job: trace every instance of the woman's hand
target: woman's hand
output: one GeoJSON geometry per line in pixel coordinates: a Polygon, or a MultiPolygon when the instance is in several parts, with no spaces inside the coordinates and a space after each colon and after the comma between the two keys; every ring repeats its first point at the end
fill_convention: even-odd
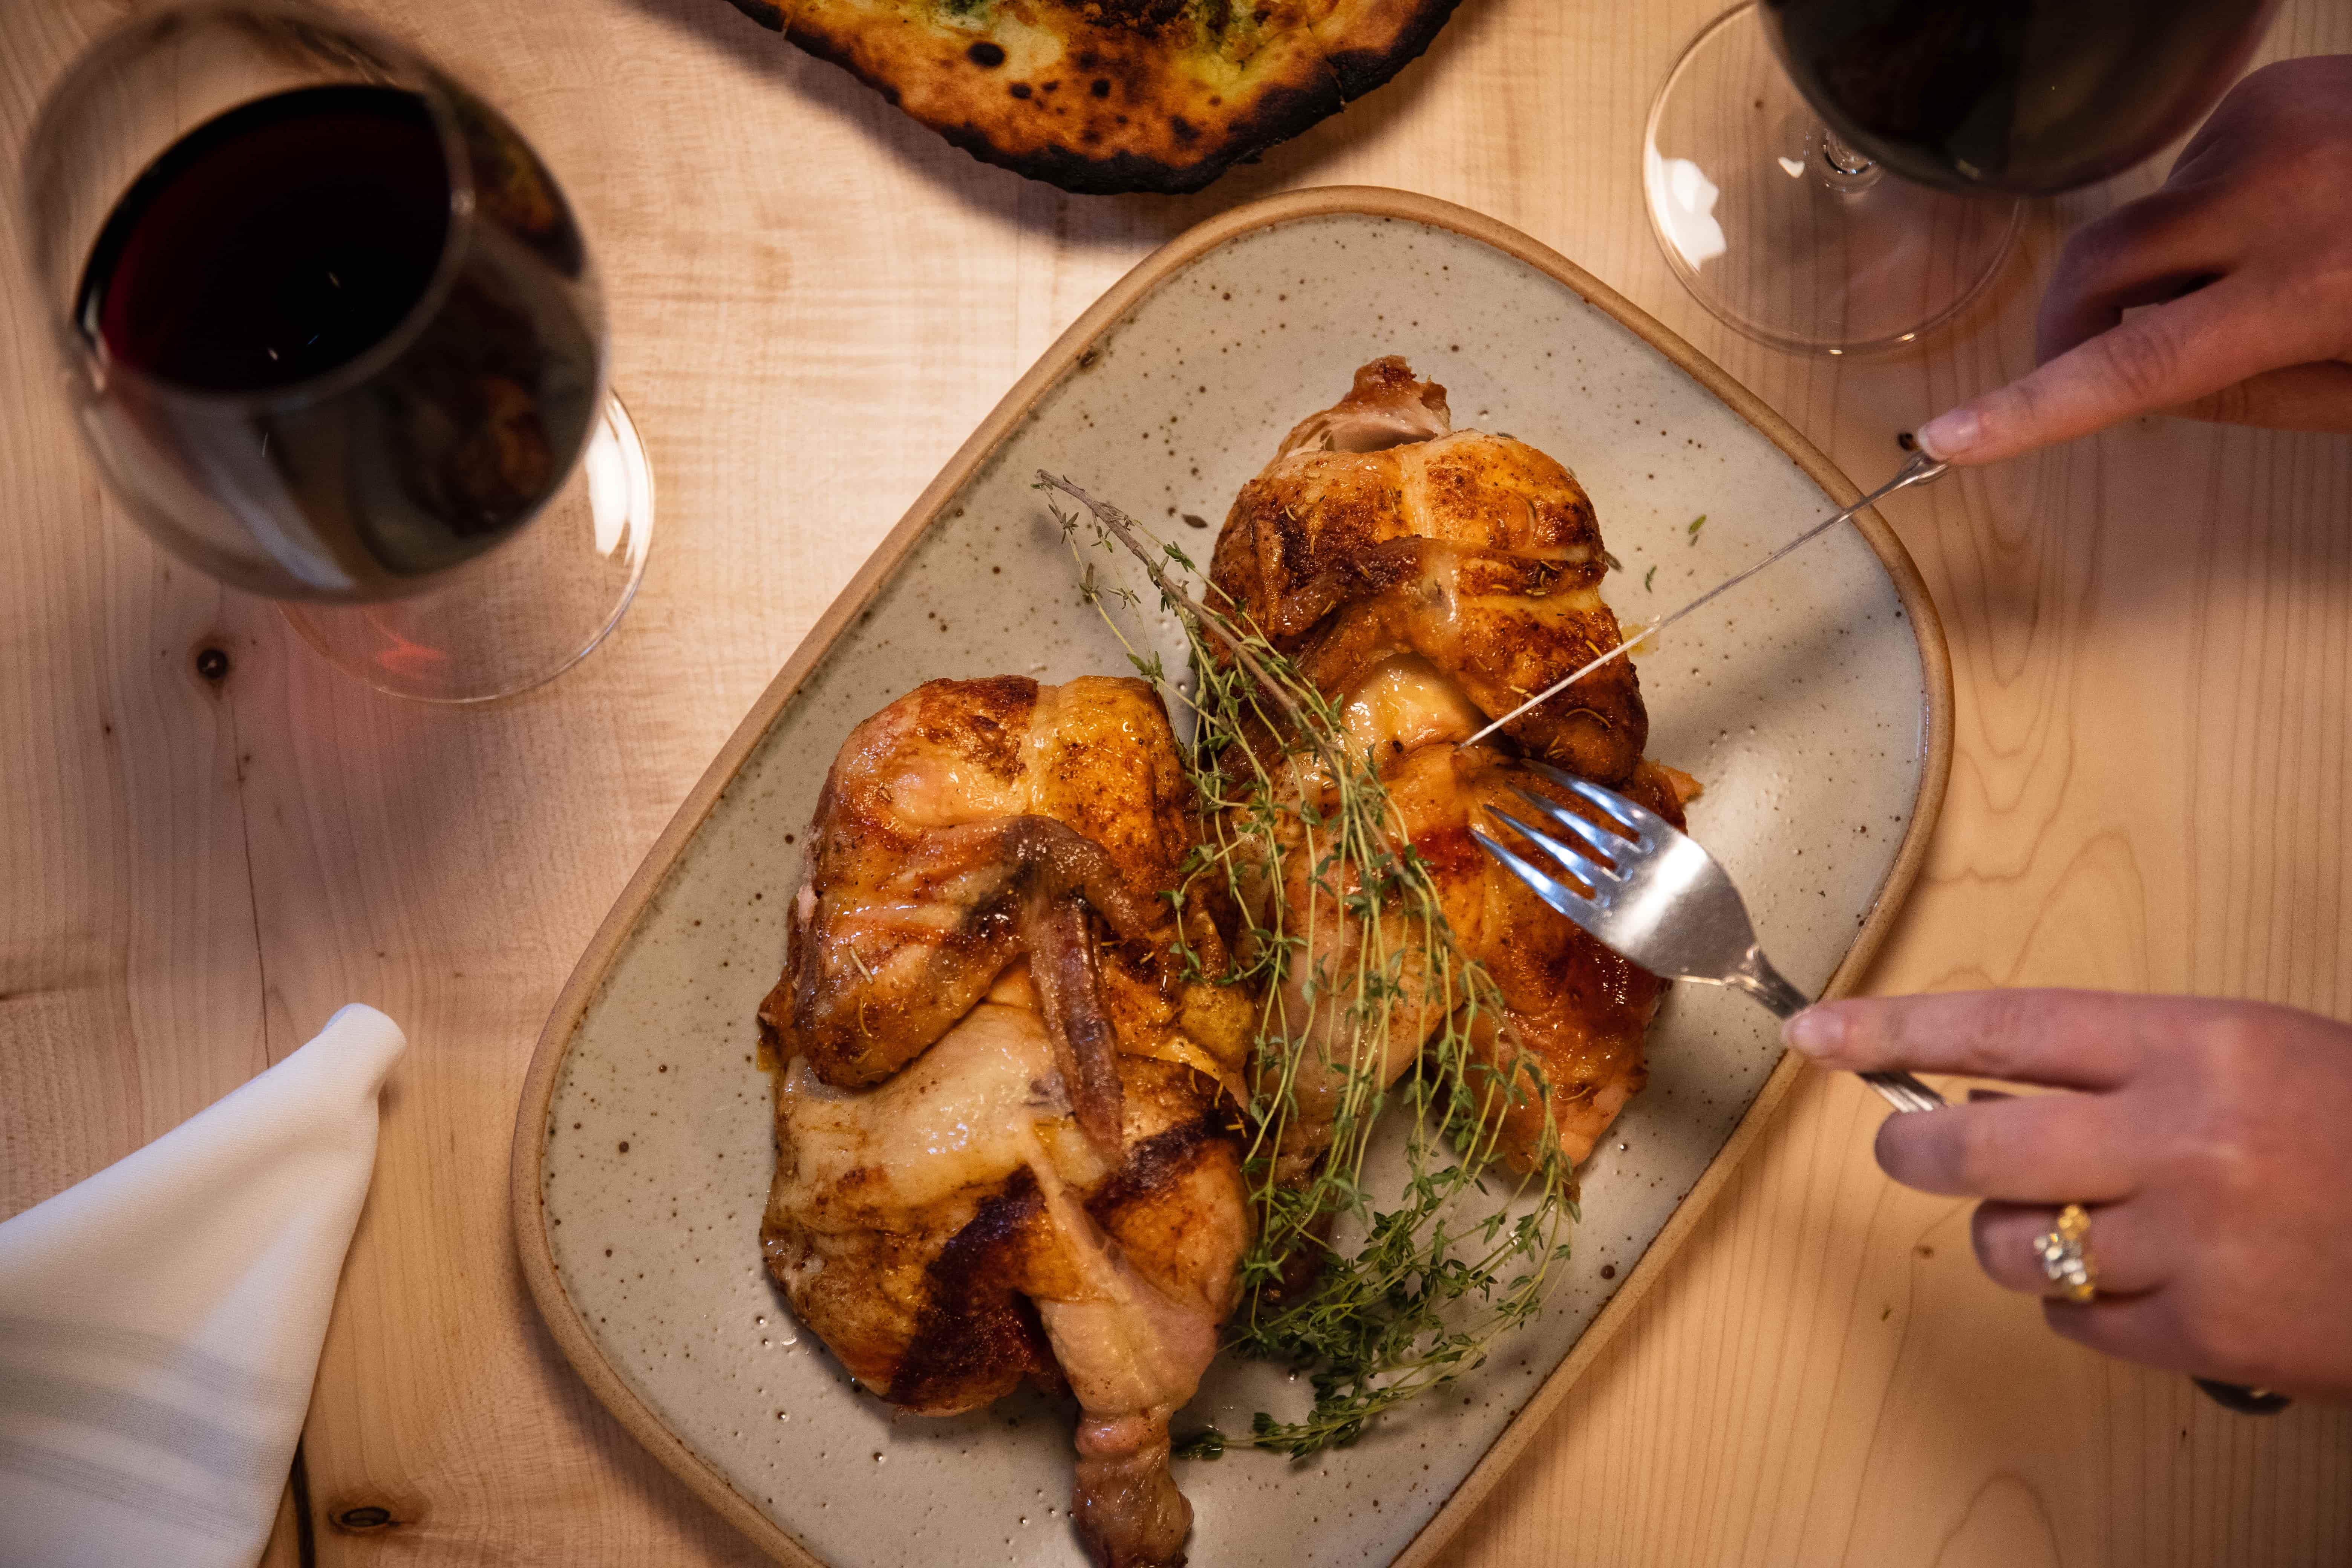
{"type": "Polygon", "coordinates": [[[2162,189],[2082,228],[2063,250],[2039,316],[2039,369],[2015,383],[1936,417],[1917,433],[1930,455],[1960,464],[1989,462],[2098,430],[2135,416],[2159,411],[2279,428],[2352,432],[2352,55],[2284,60],[2251,74],[2231,90],[2185,149],[2162,189]]]}
{"type": "Polygon", "coordinates": [[[1972,1229],[1979,1262],[1999,1284],[2032,1295],[2054,1292],[2032,1246],[2068,1201],[2089,1208],[2099,1297],[2085,1306],[2050,1300],[2043,1310],[2057,1332],[2113,1355],[2210,1378],[2310,1396],[2352,1401],[2352,1027],[2284,1008],[2252,1004],[2059,991],[2000,991],[1829,1003],[1806,1010],[1785,1027],[1788,1044],[1825,1065],[1849,1069],[1905,1068],[1994,1078],[2080,1092],[1987,1099],[1887,1119],[1877,1135],[1877,1159],[1896,1181],[1932,1193],[1981,1196],[1972,1229]]]}

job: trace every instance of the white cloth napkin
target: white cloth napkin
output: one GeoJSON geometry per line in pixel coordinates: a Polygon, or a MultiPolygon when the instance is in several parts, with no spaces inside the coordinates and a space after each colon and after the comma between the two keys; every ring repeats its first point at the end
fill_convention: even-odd
{"type": "Polygon", "coordinates": [[[341,1267],[373,1173],[379,1086],[406,1045],[399,1026],[372,1007],[348,1005],[296,1053],[134,1154],[0,1226],[0,1565],[252,1568],[267,1543],[304,1416],[341,1267]]]}

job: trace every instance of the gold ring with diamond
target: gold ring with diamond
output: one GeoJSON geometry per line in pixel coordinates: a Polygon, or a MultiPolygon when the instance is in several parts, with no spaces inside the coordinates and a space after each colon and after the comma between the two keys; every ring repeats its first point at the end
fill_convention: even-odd
{"type": "Polygon", "coordinates": [[[2088,1304],[2096,1299],[2096,1264],[2088,1247],[2092,1218],[2081,1204],[2068,1204],[2059,1212],[2054,1229],[2036,1237],[2032,1244],[2047,1278],[2059,1288],[2060,1297],[2073,1304],[2088,1304]]]}

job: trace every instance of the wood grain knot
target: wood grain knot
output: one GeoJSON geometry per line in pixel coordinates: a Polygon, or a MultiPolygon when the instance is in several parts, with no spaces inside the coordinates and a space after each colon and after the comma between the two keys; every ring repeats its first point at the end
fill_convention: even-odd
{"type": "Polygon", "coordinates": [[[399,1522],[390,1510],[379,1505],[362,1505],[343,1510],[333,1515],[333,1522],[338,1529],[352,1533],[369,1533],[391,1528],[399,1522]]]}

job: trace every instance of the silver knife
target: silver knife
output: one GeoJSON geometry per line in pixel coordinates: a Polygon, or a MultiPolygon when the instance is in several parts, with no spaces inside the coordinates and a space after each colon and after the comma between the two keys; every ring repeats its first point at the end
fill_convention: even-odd
{"type": "Polygon", "coordinates": [[[1899,490],[1936,480],[1949,471],[1949,466],[1921,450],[1916,450],[1894,478],[1876,489],[1803,531],[1760,560],[1664,616],[1653,620],[1633,636],[1474,733],[1465,744],[1479,741],[1608,663],[1627,654],[1631,649],[1782,559],[1815,538],[1899,490]]]}

